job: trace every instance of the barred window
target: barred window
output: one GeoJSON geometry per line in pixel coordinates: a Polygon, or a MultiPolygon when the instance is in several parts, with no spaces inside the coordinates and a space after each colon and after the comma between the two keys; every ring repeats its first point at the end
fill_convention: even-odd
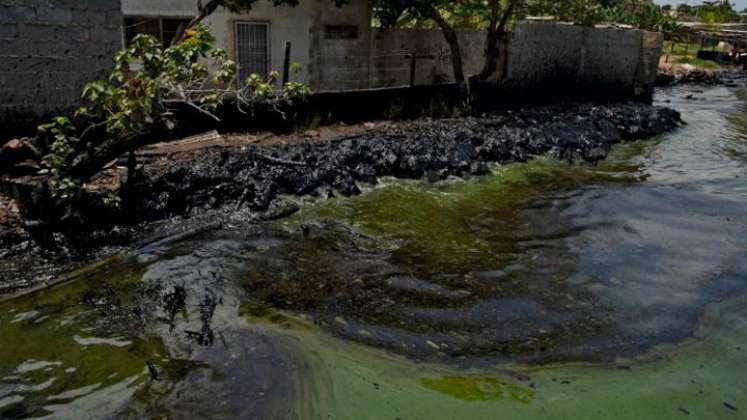
{"type": "Polygon", "coordinates": [[[253,74],[257,74],[266,79],[269,73],[270,53],[270,35],[269,31],[270,25],[265,22],[236,22],[235,27],[236,57],[237,59],[239,80],[243,81],[253,74]]]}

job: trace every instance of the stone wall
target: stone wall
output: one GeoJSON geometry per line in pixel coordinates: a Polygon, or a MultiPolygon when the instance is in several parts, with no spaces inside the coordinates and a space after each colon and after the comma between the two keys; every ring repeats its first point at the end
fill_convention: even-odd
{"type": "Polygon", "coordinates": [[[120,0],[0,0],[0,108],[0,125],[21,127],[24,121],[33,121],[56,112],[68,111],[78,105],[82,87],[86,82],[104,76],[111,68],[113,55],[122,45],[122,20],[120,0]]]}

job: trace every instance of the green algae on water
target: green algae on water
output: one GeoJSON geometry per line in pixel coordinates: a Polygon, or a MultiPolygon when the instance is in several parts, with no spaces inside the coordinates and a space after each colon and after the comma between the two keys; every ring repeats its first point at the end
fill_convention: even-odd
{"type": "Polygon", "coordinates": [[[136,264],[120,264],[113,262],[108,268],[88,272],[81,280],[54,289],[38,292],[0,305],[0,361],[0,395],[6,394],[15,397],[0,407],[0,417],[19,417],[49,415],[63,415],[58,412],[78,400],[84,401],[87,396],[99,393],[107,394],[122,404],[131,397],[138,397],[137,388],[149,381],[148,363],[159,366],[165,379],[178,370],[179,361],[170,360],[162,339],[140,335],[125,307],[132,301],[144,268],[136,264]]]}
{"type": "Polygon", "coordinates": [[[521,387],[517,385],[508,383],[495,378],[448,377],[440,378],[426,378],[421,380],[421,384],[425,387],[461,400],[470,401],[474,401],[509,400],[527,404],[531,402],[534,396],[534,392],[530,389],[521,387]]]}
{"type": "Polygon", "coordinates": [[[283,223],[291,227],[305,220],[320,219],[333,219],[356,227],[368,234],[397,245],[392,254],[392,263],[422,272],[461,272],[467,270],[489,270],[507,263],[517,251],[517,238],[522,238],[523,227],[520,212],[540,194],[572,189],[595,182],[629,183],[639,181],[634,174],[636,167],[620,166],[609,163],[602,168],[578,166],[547,158],[539,158],[527,163],[508,165],[497,169],[493,175],[464,182],[460,181],[429,185],[418,182],[398,181],[358,197],[332,200],[305,209],[297,216],[283,223]]]}
{"type": "Polygon", "coordinates": [[[285,330],[309,331],[314,329],[314,324],[308,319],[302,315],[291,314],[275,309],[270,305],[263,302],[253,301],[248,301],[241,304],[239,308],[239,315],[247,320],[252,325],[268,325],[278,327],[285,330]]]}
{"type": "Polygon", "coordinates": [[[588,420],[607,418],[659,420],[688,418],[718,419],[739,418],[747,403],[743,391],[747,385],[747,377],[743,374],[745,363],[744,343],[747,332],[747,296],[715,305],[694,339],[682,344],[660,347],[641,359],[619,361],[611,365],[578,363],[530,367],[519,365],[496,366],[464,372],[458,368],[419,363],[368,347],[332,338],[318,333],[292,332],[300,352],[308,361],[310,368],[302,377],[312,401],[300,401],[299,418],[372,419],[389,418],[447,420],[504,418],[518,420],[561,418],[588,420]],[[525,377],[531,388],[509,383],[517,374],[525,377]]]}

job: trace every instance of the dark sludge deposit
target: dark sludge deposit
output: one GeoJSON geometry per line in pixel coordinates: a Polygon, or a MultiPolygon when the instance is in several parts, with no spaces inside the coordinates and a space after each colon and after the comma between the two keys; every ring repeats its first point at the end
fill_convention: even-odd
{"type": "Polygon", "coordinates": [[[250,209],[256,212],[271,211],[264,215],[265,219],[281,218],[293,212],[292,208],[272,208],[280,195],[307,196],[357,195],[361,192],[359,184],[376,184],[379,177],[386,176],[409,179],[425,179],[434,183],[452,176],[486,175],[489,171],[487,163],[524,162],[534,157],[548,154],[554,157],[575,162],[596,162],[604,158],[613,144],[650,137],[674,129],[680,122],[680,114],[670,109],[635,103],[602,106],[570,105],[521,110],[497,117],[405,122],[395,129],[368,132],[357,136],[325,142],[250,148],[244,151],[206,153],[193,161],[180,162],[146,171],[136,193],[140,200],[138,212],[145,219],[159,219],[227,206],[250,209]]]}

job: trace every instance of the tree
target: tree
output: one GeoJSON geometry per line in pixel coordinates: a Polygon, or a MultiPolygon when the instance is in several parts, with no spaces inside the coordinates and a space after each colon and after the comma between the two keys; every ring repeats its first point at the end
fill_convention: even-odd
{"type": "Polygon", "coordinates": [[[688,4],[684,3],[677,6],[676,9],[677,14],[681,17],[690,17],[694,15],[694,10],[692,6],[688,4]]]}
{"type": "Polygon", "coordinates": [[[188,108],[220,122],[215,110],[227,99],[235,101],[240,111],[260,103],[278,109],[278,105],[306,98],[312,92],[306,85],[290,82],[277,92],[272,86],[278,76],[274,71],[266,81],[253,74],[244,84],[235,81],[236,67],[224,50],[214,47],[215,38],[200,24],[186,31],[182,42],[165,47],[154,37],[147,35],[137,35],[128,47],[116,54],[114,68],[108,79],[92,82],[86,85],[82,94],[83,103],[74,118],[58,117],[40,129],[41,134],[50,140],[49,152],[43,159],[43,175],[48,175],[47,185],[58,206],[65,207],[79,196],[81,184],[97,173],[109,162],[129,151],[131,158],[129,180],[133,174],[134,150],[172,132],[178,123],[176,116],[180,109],[188,108]]]}
{"type": "Polygon", "coordinates": [[[496,72],[499,54],[500,54],[499,45],[507,34],[507,26],[510,21],[519,8],[525,5],[525,0],[490,0],[490,19],[487,32],[485,55],[485,62],[482,70],[478,76],[478,80],[487,80],[496,72]]]}
{"type": "Polygon", "coordinates": [[[454,78],[457,83],[463,83],[465,79],[461,49],[455,27],[486,30],[485,62],[482,70],[477,77],[484,81],[496,72],[500,43],[508,32],[508,26],[523,11],[526,0],[418,0],[375,0],[374,5],[375,15],[384,27],[391,27],[403,22],[420,24],[423,20],[433,22],[442,32],[450,48],[454,78]]]}
{"type": "Polygon", "coordinates": [[[730,1],[721,1],[712,3],[706,2],[701,5],[694,7],[699,21],[709,23],[722,23],[738,21],[740,20],[739,14],[734,9],[730,1]]]}
{"type": "Polygon", "coordinates": [[[666,11],[664,7],[659,6],[650,1],[639,1],[625,0],[606,8],[604,11],[605,15],[604,20],[610,22],[625,24],[641,29],[650,31],[661,32],[668,34],[681,31],[682,27],[678,24],[676,18],[666,11]]]}
{"type": "Polygon", "coordinates": [[[605,11],[611,8],[622,7],[623,0],[560,0],[556,1],[548,0],[535,0],[529,5],[528,12],[533,15],[540,15],[551,16],[556,20],[576,23],[582,25],[590,26],[601,22],[605,20],[605,11]]]}

